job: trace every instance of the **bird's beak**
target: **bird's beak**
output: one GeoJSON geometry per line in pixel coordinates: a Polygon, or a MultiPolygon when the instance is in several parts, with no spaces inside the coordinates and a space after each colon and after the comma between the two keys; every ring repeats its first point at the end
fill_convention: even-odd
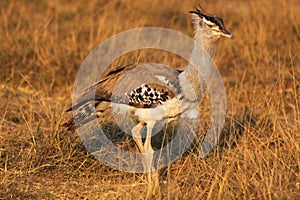
{"type": "Polygon", "coordinates": [[[222,36],[224,36],[231,39],[234,39],[234,35],[229,32],[229,31],[225,29],[225,30],[222,31],[222,36]]]}

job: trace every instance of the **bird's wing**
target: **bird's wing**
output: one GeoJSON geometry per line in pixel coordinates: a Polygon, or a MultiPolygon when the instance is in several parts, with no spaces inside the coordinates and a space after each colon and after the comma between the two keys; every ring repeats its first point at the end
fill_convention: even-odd
{"type": "Polygon", "coordinates": [[[87,88],[83,90],[75,105],[71,106],[66,110],[67,112],[72,110],[77,109],[83,105],[91,101],[95,101],[99,102],[104,101],[111,101],[112,92],[114,87],[114,86],[120,77],[125,74],[136,66],[135,64],[129,64],[131,65],[120,66],[110,71],[105,72],[100,80],[87,88]]]}
{"type": "Polygon", "coordinates": [[[152,83],[147,86],[155,86],[155,88],[159,89],[162,94],[166,90],[172,97],[179,93],[178,88],[179,90],[178,74],[183,71],[171,69],[166,68],[162,69],[162,68],[159,69],[155,67],[155,64],[144,64],[146,65],[128,64],[130,65],[120,66],[112,70],[105,72],[100,80],[84,90],[80,95],[80,97],[74,105],[69,107],[66,111],[71,111],[72,109],[76,109],[88,102],[93,101],[101,102],[102,101],[112,101],[118,103],[123,103],[128,104],[130,95],[124,96],[125,93],[129,94],[140,87],[145,83],[152,83]],[[144,68],[135,69],[139,66],[147,67],[147,70],[142,69],[144,68]],[[126,74],[132,70],[131,74],[126,74]],[[154,79],[153,77],[159,77],[154,79]],[[122,80],[120,81],[121,76],[122,80]],[[166,80],[162,80],[162,78],[166,80]]]}
{"type": "Polygon", "coordinates": [[[162,66],[158,66],[155,64],[141,64],[137,65],[127,65],[118,67],[110,71],[107,71],[101,79],[86,89],[81,94],[76,104],[72,106],[66,111],[74,110],[73,117],[75,117],[65,124],[69,126],[74,124],[73,120],[76,120],[77,122],[90,121],[89,119],[94,119],[96,115],[94,111],[98,104],[103,101],[121,103],[139,108],[152,108],[173,97],[180,92],[178,77],[180,71],[178,71],[169,67],[162,66]]]}

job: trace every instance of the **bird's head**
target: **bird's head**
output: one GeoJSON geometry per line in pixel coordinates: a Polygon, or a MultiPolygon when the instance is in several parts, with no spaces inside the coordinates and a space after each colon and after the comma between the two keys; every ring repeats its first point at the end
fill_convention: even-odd
{"type": "Polygon", "coordinates": [[[210,14],[205,11],[199,6],[199,8],[196,7],[194,11],[190,11],[195,30],[196,34],[198,33],[204,36],[204,34],[209,38],[213,38],[217,39],[223,36],[233,39],[234,37],[225,27],[223,20],[221,18],[214,15],[210,14]]]}

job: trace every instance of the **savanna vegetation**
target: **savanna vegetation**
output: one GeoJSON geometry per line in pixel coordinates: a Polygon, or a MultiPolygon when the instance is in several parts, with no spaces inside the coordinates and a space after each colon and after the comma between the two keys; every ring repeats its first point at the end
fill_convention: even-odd
{"type": "MultiPolygon", "coordinates": [[[[76,132],[65,131],[60,125],[66,118],[65,110],[71,102],[72,88],[76,74],[83,60],[96,45],[117,33],[134,28],[149,26],[169,28],[193,36],[192,26],[188,11],[200,3],[206,10],[223,18],[226,26],[235,36],[234,40],[222,38],[218,44],[215,61],[222,76],[227,94],[227,111],[225,125],[220,143],[206,158],[199,158],[197,152],[191,151],[162,171],[160,182],[163,199],[300,199],[300,67],[299,63],[300,41],[300,2],[296,0],[218,0],[201,2],[197,1],[121,0],[106,1],[102,0],[43,1],[15,1],[1,0],[0,5],[0,98],[0,199],[144,199],[147,189],[147,181],[145,175],[128,173],[113,169],[102,164],[87,152],[76,132]]],[[[186,62],[175,55],[153,50],[140,50],[121,57],[112,65],[146,62],[162,63],[181,69],[186,62]]],[[[200,105],[202,118],[209,117],[209,109],[200,105]]]]}

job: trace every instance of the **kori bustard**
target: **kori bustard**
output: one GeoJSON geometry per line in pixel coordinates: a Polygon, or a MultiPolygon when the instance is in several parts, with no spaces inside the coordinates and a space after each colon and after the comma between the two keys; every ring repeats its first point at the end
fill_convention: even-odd
{"type": "MultiPolygon", "coordinates": [[[[199,100],[208,86],[209,82],[209,77],[210,65],[197,65],[188,64],[183,71],[178,74],[172,74],[157,76],[157,83],[143,83],[129,92],[125,92],[117,96],[113,96],[113,91],[117,81],[121,77],[139,65],[131,65],[121,66],[109,72],[91,87],[96,87],[95,98],[91,99],[87,98],[90,88],[83,92],[82,100],[67,110],[75,112],[74,117],[78,124],[84,125],[90,119],[94,119],[97,114],[96,110],[98,105],[103,101],[110,102],[115,105],[127,106],[132,114],[139,121],[132,129],[132,136],[140,152],[146,155],[145,165],[145,169],[148,173],[148,179],[150,187],[157,187],[158,183],[158,178],[157,173],[150,173],[155,170],[152,163],[153,159],[153,150],[151,142],[152,130],[157,122],[164,119],[173,118],[182,114],[194,106],[195,98],[199,100]],[[142,140],[142,130],[146,126],[147,134],[145,141],[142,140]],[[169,86],[167,88],[165,82],[169,86]],[[191,93],[190,89],[194,90],[191,93]]],[[[233,39],[233,35],[226,29],[223,20],[219,17],[208,13],[200,7],[190,12],[192,21],[194,28],[194,34],[195,45],[190,59],[201,56],[197,52],[197,48],[202,47],[212,59],[215,55],[216,43],[219,38],[223,36],[233,39]]],[[[72,118],[64,125],[70,128],[74,125],[72,118]]],[[[136,80],[128,79],[128,86],[136,80]]],[[[147,66],[151,70],[151,63],[147,66]]]]}

